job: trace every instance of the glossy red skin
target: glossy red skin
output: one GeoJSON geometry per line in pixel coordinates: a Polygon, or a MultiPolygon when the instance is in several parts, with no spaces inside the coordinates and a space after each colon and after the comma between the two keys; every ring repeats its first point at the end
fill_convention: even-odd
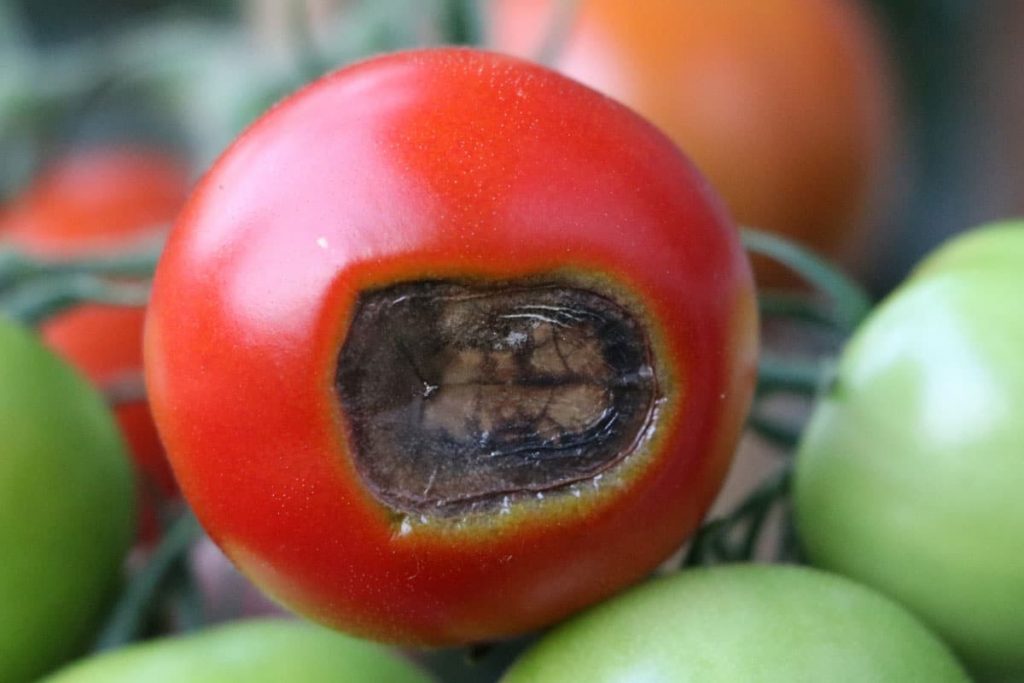
{"type": "MultiPolygon", "coordinates": [[[[164,153],[142,148],[118,147],[78,151],[62,159],[44,173],[10,207],[0,232],[6,242],[46,257],[80,257],[98,253],[129,249],[161,238],[186,199],[189,183],[185,167],[164,153]]],[[[77,307],[46,321],[40,331],[47,344],[79,369],[102,390],[119,381],[142,379],[142,339],[145,309],[88,305],[77,307]]],[[[116,409],[116,416],[144,480],[141,495],[173,496],[178,491],[145,400],[122,403],[116,409]]]]}
{"type": "Polygon", "coordinates": [[[157,422],[182,489],[212,537],[250,577],[289,606],[325,623],[369,637],[408,644],[443,645],[496,639],[549,624],[647,574],[692,532],[721,484],[751,396],[755,368],[756,316],[750,268],[719,202],[681,153],[655,129],[623,107],[550,71],[505,57],[469,50],[446,49],[399,54],[365,62],[324,78],[269,112],[239,139],[204,178],[177,223],[156,275],[146,337],[147,382],[157,422]],[[344,422],[332,385],[338,355],[359,287],[411,278],[465,276],[505,279],[566,267],[606,274],[638,295],[654,320],[654,335],[672,376],[660,379],[687,388],[667,401],[655,441],[659,446],[640,474],[617,489],[591,487],[574,507],[566,494],[513,504],[510,515],[469,516],[464,526],[432,520],[403,534],[389,510],[366,493],[347,454],[344,422]]]}

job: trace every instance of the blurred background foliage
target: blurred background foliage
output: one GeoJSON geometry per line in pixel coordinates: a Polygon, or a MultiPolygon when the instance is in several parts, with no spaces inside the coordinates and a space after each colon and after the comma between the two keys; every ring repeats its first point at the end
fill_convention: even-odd
{"type": "MultiPolygon", "coordinates": [[[[273,102],[318,75],[365,55],[417,45],[487,41],[480,28],[488,0],[0,0],[0,197],[11,198],[50,160],[77,146],[109,142],[156,142],[186,154],[197,174],[252,120],[273,102]]],[[[897,172],[890,176],[897,195],[877,216],[870,251],[857,274],[878,294],[885,292],[933,245],[966,227],[1024,211],[1024,40],[1024,4],[1016,0],[866,0],[879,19],[902,87],[900,152],[897,172]]]]}

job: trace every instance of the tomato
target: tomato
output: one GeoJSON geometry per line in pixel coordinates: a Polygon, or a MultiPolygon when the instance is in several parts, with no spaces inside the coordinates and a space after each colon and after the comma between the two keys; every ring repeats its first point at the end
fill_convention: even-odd
{"type": "Polygon", "coordinates": [[[27,191],[9,206],[5,218],[4,237],[37,253],[49,256],[81,255],[143,246],[162,235],[180,207],[188,190],[187,172],[179,163],[161,152],[136,147],[116,147],[79,150],[60,160],[40,176],[27,191]]]}
{"type": "Polygon", "coordinates": [[[731,683],[741,681],[792,683],[825,681],[857,683],[962,682],[969,680],[946,647],[904,609],[880,595],[843,578],[804,568],[761,565],[737,565],[682,572],[631,590],[576,617],[555,629],[518,661],[502,679],[503,683],[582,681],[615,681],[731,683]]]}
{"type": "MultiPolygon", "coordinates": [[[[141,148],[121,147],[79,151],[58,161],[12,205],[0,233],[11,244],[46,257],[78,257],[142,247],[161,239],[184,201],[189,184],[185,168],[164,153],[141,148]]],[[[142,334],[145,316],[143,309],[90,305],[73,309],[46,322],[41,330],[46,343],[88,376],[101,389],[110,390],[131,382],[142,382],[142,334]]],[[[147,493],[168,496],[176,494],[176,487],[144,398],[119,404],[115,413],[144,479],[147,493]]]]}
{"type": "Polygon", "coordinates": [[[756,313],[750,271],[736,234],[706,184],[667,138],[625,108],[551,71],[510,58],[471,50],[438,49],[385,56],[336,72],[274,108],[239,139],[204,178],[176,225],[156,274],[146,336],[147,384],[158,425],[182,489],[212,537],[250,578],[288,606],[324,623],[382,640],[429,645],[482,641],[534,629],[601,599],[648,573],[694,529],[722,481],[750,399],[755,371],[756,313]]]}
{"type": "MultiPolygon", "coordinates": [[[[878,30],[857,0],[646,0],[640,4],[615,0],[579,0],[552,64],[559,70],[626,103],[658,125],[688,153],[722,193],[739,222],[780,233],[830,256],[852,260],[866,244],[867,211],[884,181],[896,134],[895,89],[878,30]]],[[[558,15],[559,0],[496,0],[490,20],[492,44],[500,50],[535,58],[558,15]]],[[[782,281],[782,270],[770,263],[758,263],[758,275],[775,284],[782,281]]]]}
{"type": "Polygon", "coordinates": [[[799,451],[795,492],[800,534],[813,561],[872,585],[907,605],[946,638],[980,674],[1017,680],[1024,676],[1024,389],[1024,311],[1016,303],[1024,289],[1024,222],[974,231],[939,250],[871,316],[843,353],[836,383],[817,408],[799,451]]]}
{"type": "Polygon", "coordinates": [[[9,683],[33,680],[85,647],[118,577],[118,568],[130,541],[133,524],[133,494],[129,463],[115,425],[102,400],[88,384],[25,331],[0,318],[0,556],[0,680],[9,683]]]}
{"type": "Polygon", "coordinates": [[[181,683],[220,683],[226,681],[245,681],[249,683],[300,681],[304,683],[333,683],[373,681],[377,683],[428,683],[432,680],[428,675],[379,645],[360,641],[308,624],[283,620],[256,620],[239,622],[186,636],[168,637],[120,649],[84,660],[45,680],[49,683],[181,683]]]}
{"type": "MultiPolygon", "coordinates": [[[[45,342],[80,370],[99,387],[116,394],[119,387],[142,382],[142,335],[145,318],[145,309],[94,305],[87,305],[71,310],[45,322],[40,331],[45,342]]],[[[139,395],[115,406],[115,414],[135,462],[143,476],[146,492],[165,497],[177,496],[177,489],[145,398],[139,395]]]]}

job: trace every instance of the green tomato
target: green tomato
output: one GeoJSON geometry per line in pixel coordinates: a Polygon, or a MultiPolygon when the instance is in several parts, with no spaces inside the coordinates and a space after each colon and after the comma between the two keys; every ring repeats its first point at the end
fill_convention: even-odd
{"type": "Polygon", "coordinates": [[[950,643],[979,675],[994,680],[1024,680],[1024,300],[1024,223],[1000,225],[962,237],[934,254],[872,314],[843,353],[835,385],[818,405],[800,447],[796,465],[795,500],[799,533],[813,562],[871,585],[908,606],[950,643]]]}
{"type": "Polygon", "coordinates": [[[867,683],[965,683],[968,679],[947,648],[906,611],[880,595],[840,577],[805,568],[773,565],[737,565],[683,572],[631,590],[576,617],[557,628],[513,666],[502,683],[560,683],[565,681],[658,683],[733,683],[740,681],[771,683],[867,683]]]}
{"type": "Polygon", "coordinates": [[[977,271],[1008,271],[1011,276],[1014,270],[1020,270],[1024,261],[1024,221],[1006,221],[970,231],[959,236],[930,255],[914,270],[912,277],[917,279],[928,275],[946,273],[963,273],[977,271]]]}
{"type": "Polygon", "coordinates": [[[45,683],[214,683],[280,683],[285,680],[305,683],[428,683],[432,679],[411,663],[400,658],[383,646],[360,640],[304,622],[268,619],[238,622],[190,635],[164,638],[110,652],[81,661],[47,679],[45,683]]]}
{"type": "Polygon", "coordinates": [[[116,424],[100,396],[78,374],[48,351],[28,331],[0,318],[0,681],[11,683],[33,680],[85,648],[118,580],[120,565],[134,534],[134,490],[129,462],[116,424]]]}

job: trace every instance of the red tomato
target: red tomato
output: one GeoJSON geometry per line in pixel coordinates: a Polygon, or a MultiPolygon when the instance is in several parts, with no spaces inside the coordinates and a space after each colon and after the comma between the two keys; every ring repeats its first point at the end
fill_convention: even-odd
{"type": "Polygon", "coordinates": [[[37,253],[51,256],[76,255],[129,248],[135,243],[142,244],[161,234],[180,208],[189,188],[186,169],[163,153],[141,148],[121,147],[82,150],[62,159],[41,176],[23,195],[10,205],[5,216],[4,237],[37,253]]]}
{"type": "Polygon", "coordinates": [[[367,61],[322,79],[270,111],[241,137],[206,175],[178,220],[158,269],[147,324],[145,372],[155,416],[181,487],[214,540],[250,577],[285,604],[319,621],[374,638],[423,646],[482,641],[538,628],[612,593],[651,571],[693,531],[722,481],[749,403],[755,374],[756,310],[750,270],[736,234],[705,182],[666,137],[624,107],[546,69],[510,58],[471,50],[443,49],[403,53],[367,61]]]}
{"type": "MultiPolygon", "coordinates": [[[[184,167],[161,152],[125,147],[79,151],[63,159],[41,176],[9,209],[2,231],[5,241],[48,257],[74,257],[133,248],[161,238],[186,198],[189,181],[184,167]]],[[[145,310],[87,304],[48,320],[40,330],[46,342],[105,391],[120,383],[142,380],[142,338],[145,310]]],[[[174,495],[176,487],[145,400],[123,402],[115,413],[146,483],[162,495],[174,495]]]]}
{"type": "MultiPolygon", "coordinates": [[[[688,153],[722,193],[738,222],[784,234],[831,256],[849,255],[864,246],[865,209],[877,188],[894,135],[894,92],[878,34],[856,0],[646,0],[632,3],[619,0],[580,0],[554,63],[555,68],[626,103],[658,125],[688,153]]],[[[560,0],[495,0],[491,20],[492,43],[499,49],[523,56],[537,56],[560,0]]],[[[758,272],[776,283],[781,270],[758,262],[758,272]]]]}

